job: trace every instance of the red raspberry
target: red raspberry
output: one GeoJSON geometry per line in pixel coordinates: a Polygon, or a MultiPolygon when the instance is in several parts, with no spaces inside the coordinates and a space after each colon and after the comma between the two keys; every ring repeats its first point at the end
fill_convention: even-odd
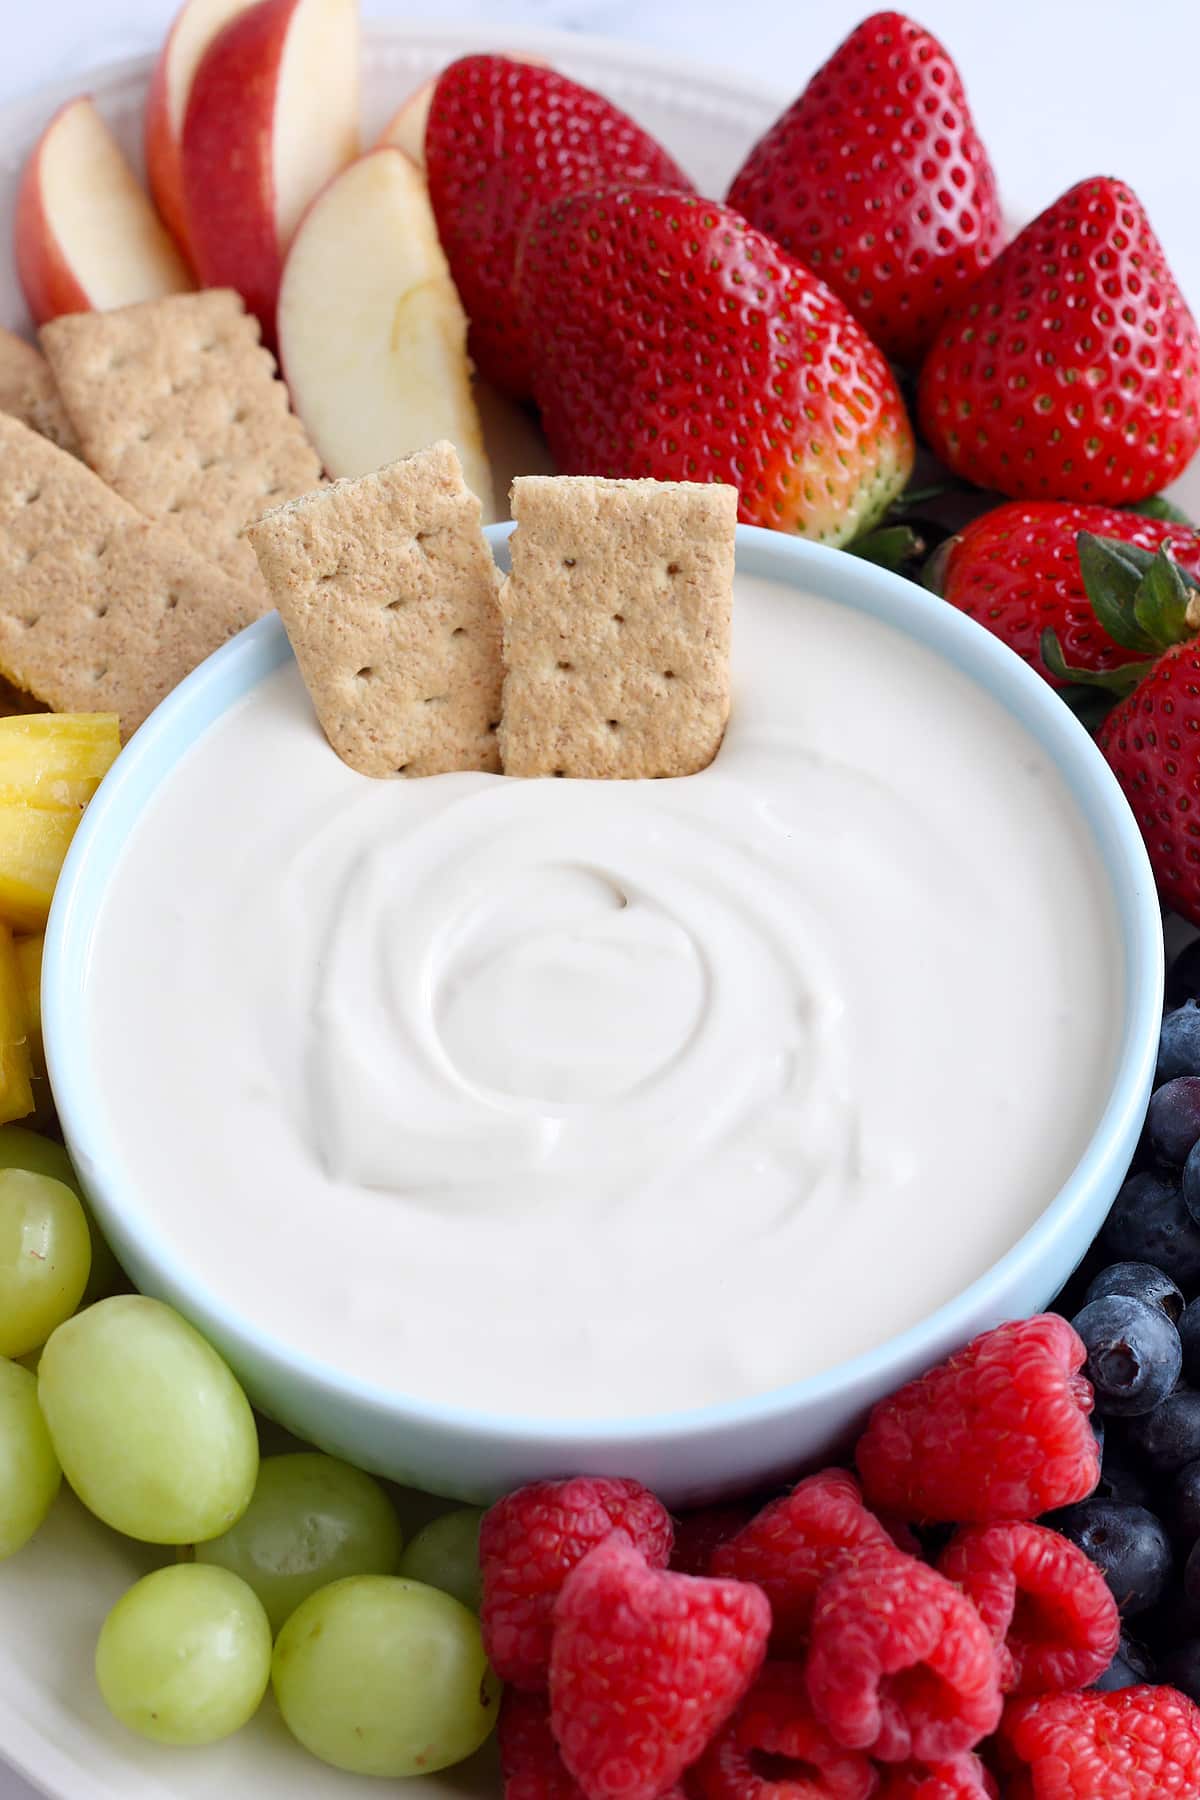
{"type": "Polygon", "coordinates": [[[818,1587],[841,1554],[864,1547],[889,1545],[891,1541],[884,1527],[865,1509],[857,1482],[847,1472],[833,1468],[801,1481],[789,1494],[768,1504],[740,1533],[717,1551],[712,1564],[714,1574],[756,1582],[767,1594],[773,1613],[772,1648],[776,1655],[802,1655],[818,1587]]]}
{"type": "Polygon", "coordinates": [[[813,1615],[806,1678],[814,1712],[839,1742],[889,1763],[915,1760],[934,1763],[962,1755],[993,1730],[1003,1710],[992,1638],[969,1599],[938,1572],[890,1548],[863,1551],[834,1571],[820,1587],[813,1615]]]}
{"type": "Polygon", "coordinates": [[[765,1596],[753,1585],[663,1572],[652,1568],[621,1534],[615,1534],[568,1575],[556,1604],[550,1666],[551,1721],[565,1763],[590,1800],[654,1800],[672,1786],[734,1710],[760,1671],[770,1628],[770,1608],[765,1596]]]}
{"type": "MultiPolygon", "coordinates": [[[[584,1800],[583,1792],[564,1765],[551,1728],[549,1702],[545,1695],[511,1688],[504,1690],[497,1733],[503,1782],[504,1800],[584,1800]]],[[[683,1787],[675,1785],[662,1800],[685,1800],[683,1787]]]]}
{"type": "Polygon", "coordinates": [[[1087,1354],[1077,1334],[1061,1316],[1043,1315],[1001,1326],[979,1337],[956,1355],[874,1407],[855,1454],[867,1503],[923,1522],[984,1523],[999,1519],[1028,1518],[1087,1497],[1099,1480],[1099,1451],[1088,1421],[1092,1406],[1092,1387],[1079,1373],[1087,1354]]]}
{"type": "Polygon", "coordinates": [[[768,1663],[731,1722],[713,1741],[689,1773],[687,1787],[694,1800],[866,1800],[875,1792],[876,1774],[867,1757],[838,1745],[814,1717],[805,1693],[803,1669],[798,1663],[768,1663]]]}
{"type": "Polygon", "coordinates": [[[669,1566],[675,1571],[695,1575],[710,1574],[713,1554],[719,1547],[739,1533],[755,1514],[757,1507],[750,1501],[690,1511],[674,1518],[674,1546],[669,1566]]]}
{"type": "Polygon", "coordinates": [[[999,1790],[993,1777],[976,1755],[969,1753],[950,1761],[934,1764],[907,1763],[884,1770],[880,1787],[876,1790],[873,1800],[997,1800],[999,1790]]]}
{"type": "Polygon", "coordinates": [[[1200,1793],[1200,1708],[1173,1688],[1159,1686],[1136,1686],[1117,1691],[1052,1694],[1009,1702],[995,1747],[1006,1800],[1194,1800],[1200,1793]]]}
{"type": "Polygon", "coordinates": [[[998,1647],[1001,1686],[1005,1693],[1027,1694],[1086,1687],[1109,1666],[1120,1639],[1120,1620],[1116,1603],[1102,1573],[1084,1552],[1055,1532],[1033,1523],[1014,1522],[964,1528],[946,1547],[937,1564],[943,1574],[963,1590],[979,1612],[998,1647]]]}
{"type": "Polygon", "coordinates": [[[509,1495],[487,1511],[480,1530],[481,1620],[485,1646],[494,1671],[503,1681],[529,1689],[545,1688],[554,1603],[568,1573],[618,1527],[655,1567],[667,1566],[673,1536],[670,1517],[656,1497],[636,1481],[578,1476],[569,1480],[531,1484],[509,1495]]]}

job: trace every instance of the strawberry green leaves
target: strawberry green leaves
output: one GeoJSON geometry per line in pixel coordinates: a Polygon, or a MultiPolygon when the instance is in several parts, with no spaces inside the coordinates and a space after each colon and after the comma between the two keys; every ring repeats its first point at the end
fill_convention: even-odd
{"type": "Polygon", "coordinates": [[[1047,666],[1055,676],[1076,686],[1103,690],[1115,699],[1131,692],[1145,674],[1145,664],[1192,635],[1200,621],[1200,585],[1177,565],[1169,540],[1155,553],[1133,544],[1102,538],[1081,530],[1076,541],[1085,588],[1099,624],[1118,645],[1137,653],[1141,659],[1101,672],[1070,667],[1054,630],[1046,630],[1041,639],[1041,653],[1047,666]]]}

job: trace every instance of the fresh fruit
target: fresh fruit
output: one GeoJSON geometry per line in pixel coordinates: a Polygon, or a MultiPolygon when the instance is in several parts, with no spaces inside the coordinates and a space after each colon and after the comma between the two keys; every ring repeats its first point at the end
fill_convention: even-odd
{"type": "MultiPolygon", "coordinates": [[[[1200,1300],[1193,1300],[1184,1310],[1178,1325],[1183,1356],[1183,1370],[1185,1379],[1194,1385],[1200,1382],[1200,1300]]],[[[1196,1191],[1200,1186],[1200,1166],[1193,1176],[1193,1190],[1196,1198],[1200,1198],[1196,1191]]],[[[1189,1167],[1192,1161],[1189,1157],[1189,1167]]]]}
{"type": "Polygon", "coordinates": [[[1200,1392],[1180,1387],[1150,1413],[1128,1420],[1124,1428],[1127,1444],[1146,1466],[1162,1474],[1173,1474],[1193,1460],[1200,1459],[1200,1392]]]}
{"type": "Polygon", "coordinates": [[[257,1437],[249,1404],[225,1363],[188,1323],[165,1304],[137,1295],[120,1295],[97,1303],[58,1328],[45,1346],[38,1373],[39,1398],[59,1460],[78,1497],[106,1523],[136,1539],[173,1545],[204,1541],[228,1530],[249,1506],[258,1473],[257,1437]]]}
{"type": "Polygon", "coordinates": [[[993,171],[971,116],[958,70],[937,38],[898,12],[876,12],[858,25],[750,152],[728,191],[728,204],[827,282],[889,358],[914,364],[925,351],[948,308],[991,261],[1003,244],[1003,226],[993,171]]]}
{"type": "Polygon", "coordinates": [[[918,400],[921,425],[930,449],[958,475],[1013,497],[1128,503],[1156,493],[1183,471],[1200,442],[1200,336],[1137,197],[1117,180],[1098,177],[1078,183],[1029,225],[991,265],[942,323],[921,369],[918,400]]]}
{"type": "Polygon", "coordinates": [[[1039,1800],[1147,1800],[1200,1793],[1200,1708],[1170,1688],[1139,1686],[1117,1692],[1050,1695],[1013,1702],[1006,1711],[996,1748],[1006,1792],[1039,1800]]]}
{"type": "Polygon", "coordinates": [[[272,1651],[271,1631],[264,1610],[247,1584],[223,1569],[172,1565],[153,1572],[136,1583],[111,1609],[100,1632],[95,1661],[97,1682],[107,1707],[120,1722],[139,1735],[167,1745],[192,1746],[213,1743],[239,1730],[257,1711],[269,1682],[272,1651]]]}
{"type": "Polygon", "coordinates": [[[187,270],[111,132],[88,97],[70,101],[51,118],[25,165],[18,186],[14,227],[14,248],[19,279],[34,321],[39,325],[64,313],[109,309],[190,289],[192,284],[187,270]]]}
{"type": "Polygon", "coordinates": [[[392,1778],[431,1775],[470,1756],[492,1732],[498,1712],[499,1685],[488,1668],[476,1618],[447,1594],[394,1576],[357,1576],[328,1585],[302,1602],[281,1630],[274,1652],[271,1681],[284,1721],[300,1743],[322,1761],[349,1772],[392,1778]]]}
{"type": "Polygon", "coordinates": [[[257,0],[184,0],[163,44],[150,79],[144,122],[144,152],[147,175],[158,213],[184,255],[190,259],[189,240],[182,172],[182,134],[185,115],[196,70],[209,45],[233,17],[245,10],[257,0]]]}
{"type": "Polygon", "coordinates": [[[912,467],[913,443],[904,407],[887,364],[837,298],[823,284],[729,210],[676,192],[648,191],[581,195],[544,210],[526,239],[518,280],[520,304],[539,334],[534,389],[551,449],[564,472],[734,483],[741,492],[740,519],[839,545],[867,530],[902,490],[912,467]]]}
{"type": "Polygon", "coordinates": [[[1127,542],[1153,553],[1169,540],[1180,566],[1200,577],[1200,534],[1114,507],[1052,501],[1016,501],[985,512],[939,548],[926,571],[925,580],[955,606],[989,629],[1055,686],[1066,686],[1070,677],[1051,671],[1042,655],[1042,640],[1047,629],[1054,632],[1065,662],[1073,669],[1099,674],[1138,660],[1139,651],[1116,642],[1101,625],[1085,584],[1076,538],[1082,530],[1102,539],[1127,542]]]}
{"type": "Polygon", "coordinates": [[[197,1545],[191,1553],[197,1562],[227,1569],[245,1581],[261,1601],[275,1635],[302,1600],[332,1581],[359,1574],[391,1574],[396,1571],[401,1547],[400,1527],[386,1494],[369,1475],[316,1451],[262,1458],[251,1503],[228,1531],[197,1545]]]}
{"type": "Polygon", "coordinates": [[[608,184],[692,192],[688,178],[653,139],[607,99],[548,68],[497,54],[459,58],[438,77],[425,128],[425,158],[430,196],[449,266],[471,324],[470,349],[481,374],[518,398],[528,397],[540,351],[540,330],[534,313],[518,316],[513,286],[523,235],[540,208],[563,197],[608,184]]]}
{"type": "Polygon", "coordinates": [[[1168,1537],[1159,1519],[1143,1506],[1109,1499],[1091,1498],[1052,1515],[1053,1529],[1080,1549],[1103,1574],[1123,1617],[1132,1617],[1154,1606],[1163,1595],[1172,1572],[1173,1558],[1168,1537]]]}
{"type": "Polygon", "coordinates": [[[860,1551],[829,1575],[818,1591],[805,1670],[807,1689],[815,1714],[839,1743],[885,1762],[935,1761],[967,1752],[995,1728],[1001,1713],[1001,1694],[991,1634],[972,1604],[956,1586],[928,1566],[890,1548],[860,1551]]]}
{"type": "Polygon", "coordinates": [[[467,324],[442,251],[424,183],[412,163],[396,148],[381,148],[352,163],[325,188],[302,219],[288,253],[279,294],[278,331],[281,358],[294,402],[330,476],[364,475],[440,439],[450,439],[458,448],[469,487],[482,498],[485,520],[494,516],[491,482],[465,347],[467,324]]]}
{"type": "Polygon", "coordinates": [[[963,1591],[978,1611],[997,1647],[1001,1688],[1006,1693],[1033,1693],[1086,1686],[1108,1668],[1119,1644],[1121,1618],[1102,1571],[1073,1543],[1052,1530],[1033,1523],[1019,1522],[968,1527],[955,1535],[938,1560],[938,1570],[963,1591]]]}
{"type": "Polygon", "coordinates": [[[55,1141],[20,1125],[11,1124],[0,1127],[0,1170],[12,1168],[28,1170],[45,1175],[70,1187],[82,1204],[91,1237],[91,1269],[81,1304],[88,1305],[108,1294],[120,1276],[120,1270],[92,1215],[81,1190],[77,1175],[63,1146],[55,1141]]]}
{"type": "Polygon", "coordinates": [[[1174,1647],[1162,1657],[1159,1668],[1159,1675],[1162,1682],[1176,1689],[1195,1703],[1200,1697],[1200,1639],[1192,1638],[1174,1647]]]}
{"type": "Polygon", "coordinates": [[[470,1610],[479,1613],[481,1605],[481,1577],[479,1557],[480,1530],[483,1514],[476,1508],[459,1508],[432,1520],[414,1535],[401,1554],[397,1572],[401,1575],[447,1592],[470,1610]]]}
{"type": "Polygon", "coordinates": [[[1161,1310],[1145,1301],[1125,1295],[1111,1294],[1089,1302],[1071,1322],[1088,1350],[1085,1372],[1092,1385],[1098,1408],[1107,1415],[1118,1417],[1149,1413],[1172,1391],[1182,1370],[1182,1349],[1178,1331],[1161,1310]]]}
{"type": "Polygon", "coordinates": [[[501,1703],[497,1734],[504,1800],[584,1800],[582,1790],[565,1767],[551,1729],[548,1699],[542,1694],[510,1687],[505,1690],[501,1703]]]}
{"type": "Polygon", "coordinates": [[[855,1456],[867,1501],[912,1519],[966,1523],[1030,1517],[1086,1497],[1094,1489],[1099,1473],[1098,1449],[1088,1421],[1093,1404],[1090,1386],[1080,1373],[1086,1349],[1068,1323],[1052,1314],[999,1326],[977,1338],[950,1359],[875,1405],[855,1456]]]}
{"type": "Polygon", "coordinates": [[[122,749],[117,715],[100,713],[72,715],[45,713],[0,719],[0,804],[17,803],[46,809],[77,812],[86,806],[122,749]]]}
{"type": "Polygon", "coordinates": [[[713,1574],[712,1558],[721,1546],[736,1536],[754,1517],[758,1509],[752,1502],[743,1501],[689,1511],[674,1517],[674,1540],[669,1567],[679,1572],[695,1575],[713,1574]]]}
{"type": "MultiPolygon", "coordinates": [[[[426,128],[433,97],[439,77],[431,77],[413,90],[398,109],[380,135],[379,143],[394,145],[403,151],[420,171],[424,171],[426,166],[425,145],[426,128]]],[[[543,58],[527,54],[511,56],[508,60],[537,67],[550,67],[543,58]]]]}
{"type": "Polygon", "coordinates": [[[1147,1133],[1151,1146],[1162,1161],[1181,1168],[1194,1145],[1200,1140],[1200,1077],[1184,1076],[1174,1079],[1157,1088],[1151,1096],[1147,1118],[1147,1133]]]}
{"type": "Polygon", "coordinates": [[[698,1800],[867,1800],[876,1792],[877,1776],[866,1755],[842,1747],[816,1719],[807,1698],[802,1665],[783,1662],[768,1662],[733,1718],[711,1742],[688,1774],[687,1789],[698,1800]]]}
{"type": "Polygon", "coordinates": [[[1167,1505],[1164,1514],[1165,1521],[1175,1536],[1190,1545],[1200,1539],[1200,1460],[1186,1465],[1172,1477],[1167,1493],[1167,1505]]]}
{"type": "Polygon", "coordinates": [[[59,1491],[62,1475],[38,1401],[36,1376],[15,1363],[0,1357],[0,1562],[25,1546],[44,1520],[59,1491]]]}
{"type": "Polygon", "coordinates": [[[1136,1261],[1125,1261],[1112,1264],[1100,1271],[1090,1282],[1085,1293],[1085,1305],[1110,1295],[1123,1295],[1138,1299],[1156,1308],[1178,1327],[1185,1308],[1184,1296],[1175,1282],[1162,1271],[1150,1264],[1136,1261]]]}
{"type": "Polygon", "coordinates": [[[60,1181],[22,1169],[0,1170],[0,1356],[15,1358],[42,1346],[53,1331],[74,1313],[82,1298],[90,1272],[91,1242],[86,1218],[75,1192],[60,1181]]]}
{"type": "Polygon", "coordinates": [[[756,1583],[766,1593],[772,1608],[772,1653],[779,1656],[800,1655],[806,1645],[813,1608],[821,1582],[844,1553],[890,1543],[884,1528],[863,1504],[858,1483],[846,1471],[830,1469],[801,1481],[788,1495],[771,1502],[734,1537],[716,1550],[712,1560],[712,1574],[756,1583]]]}
{"type": "Polygon", "coordinates": [[[50,810],[37,806],[14,804],[0,807],[0,919],[17,931],[36,932],[45,928],[56,883],[81,816],[78,811],[50,810]]]}
{"type": "Polygon", "coordinates": [[[1142,832],[1162,903],[1200,924],[1200,828],[1192,818],[1190,795],[1195,772],[1190,733],[1200,724],[1200,652],[1191,640],[1166,651],[1128,697],[1105,718],[1097,740],[1124,792],[1142,832]]]}
{"type": "Polygon", "coordinates": [[[1177,1006],[1187,998],[1200,999],[1200,938],[1196,938],[1186,945],[1173,960],[1168,971],[1166,986],[1166,1002],[1168,1006],[1177,1006]]]}
{"type": "Polygon", "coordinates": [[[1195,998],[1188,998],[1178,1007],[1164,1015],[1160,1034],[1158,1059],[1155,1079],[1158,1084],[1180,1076],[1200,1074],[1200,1005],[1195,998]]]}
{"type": "MultiPolygon", "coordinates": [[[[22,970],[10,929],[0,922],[0,1122],[5,1123],[26,1117],[34,1111],[32,1037],[22,970]]],[[[0,825],[4,810],[0,809],[0,825]]]]}
{"type": "Polygon", "coordinates": [[[619,1528],[654,1568],[667,1565],[672,1543],[671,1519],[655,1496],[635,1481],[580,1476],[569,1481],[533,1483],[505,1497],[486,1513],[480,1528],[481,1620],[488,1656],[499,1678],[521,1687],[538,1688],[545,1685],[549,1660],[554,1603],[568,1573],[593,1549],[619,1528]]]}
{"type": "Polygon", "coordinates": [[[1153,1668],[1149,1658],[1143,1649],[1122,1635],[1118,1651],[1106,1671],[1091,1684],[1093,1691],[1113,1692],[1123,1688],[1147,1684],[1153,1680],[1153,1668]]]}
{"type": "Polygon", "coordinates": [[[183,125],[182,174],[190,253],[204,287],[235,287],[273,341],[276,303],[285,253],[304,212],[326,183],[353,159],[358,150],[358,10],[354,0],[261,0],[229,20],[209,45],[195,71],[183,125]]]}
{"type": "Polygon", "coordinates": [[[881,1783],[874,1793],[874,1800],[997,1800],[999,1790],[991,1774],[976,1755],[969,1753],[963,1756],[933,1764],[906,1763],[882,1770],[881,1783]]]}
{"type": "Polygon", "coordinates": [[[1106,1253],[1115,1259],[1147,1261],[1171,1276],[1184,1291],[1200,1286],[1200,1225],[1191,1218],[1182,1198],[1177,1176],[1164,1171],[1142,1171],[1129,1177],[1120,1190],[1101,1233],[1101,1243],[1106,1253]]]}
{"type": "Polygon", "coordinates": [[[591,1800],[655,1800],[675,1783],[741,1701],[762,1667],[770,1628],[770,1608],[762,1591],[747,1583],[683,1575],[653,1568],[622,1532],[615,1532],[568,1573],[555,1606],[549,1680],[552,1727],[565,1764],[591,1800]]]}

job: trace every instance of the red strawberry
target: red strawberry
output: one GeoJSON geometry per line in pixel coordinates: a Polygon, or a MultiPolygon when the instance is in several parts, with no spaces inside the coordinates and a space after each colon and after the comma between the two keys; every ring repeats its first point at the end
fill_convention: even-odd
{"type": "Polygon", "coordinates": [[[889,356],[907,363],[920,359],[952,300],[987,266],[1003,244],[1002,223],[992,168],[974,127],[958,70],[936,37],[899,13],[882,11],[859,25],[752,150],[729,189],[728,202],[826,280],[889,356]]]}
{"type": "Polygon", "coordinates": [[[1047,629],[1054,631],[1066,662],[1075,670],[1103,672],[1135,660],[1139,652],[1115,642],[1099,623],[1085,588],[1076,542],[1079,531],[1136,545],[1151,553],[1170,540],[1181,567],[1200,576],[1200,534],[1165,521],[1114,508],[1065,502],[1010,502],[979,517],[937,551],[925,577],[947,600],[996,634],[1054,685],[1063,685],[1064,677],[1049,670],[1041,654],[1041,638],[1047,629]]]}
{"type": "Polygon", "coordinates": [[[919,419],[932,450],[959,475],[1012,496],[1101,501],[1135,501],[1156,492],[1183,470],[1200,443],[1200,337],[1142,207],[1131,191],[1115,180],[1097,176],[1073,187],[1021,233],[942,323],[922,368],[919,385],[919,419]]]}
{"type": "Polygon", "coordinates": [[[471,325],[470,348],[481,373],[521,398],[530,394],[534,333],[526,333],[517,320],[512,288],[520,240],[532,216],[548,202],[607,182],[691,190],[691,183],[659,144],[607,99],[551,69],[493,54],[462,57],[443,72],[434,90],[426,128],[425,149],[430,195],[447,258],[471,325]]]}
{"type": "Polygon", "coordinates": [[[914,450],[909,422],[887,363],[840,302],[817,278],[727,208],[674,192],[610,190],[565,200],[543,212],[527,237],[517,281],[523,315],[540,340],[534,390],[552,451],[564,473],[728,482],[740,487],[742,520],[841,544],[857,536],[883,513],[908,480],[914,450]]]}
{"type": "Polygon", "coordinates": [[[1161,900],[1192,923],[1200,926],[1200,644],[1188,640],[1165,652],[1124,701],[1105,719],[1098,736],[1100,747],[1126,795],[1141,830],[1161,900]]]}

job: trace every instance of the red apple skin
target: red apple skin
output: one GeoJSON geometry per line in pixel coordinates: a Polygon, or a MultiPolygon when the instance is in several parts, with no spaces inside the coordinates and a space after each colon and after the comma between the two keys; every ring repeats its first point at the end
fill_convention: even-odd
{"type": "Polygon", "coordinates": [[[192,261],[204,287],[234,287],[261,321],[266,339],[274,342],[274,320],[283,260],[278,242],[273,165],[273,117],[280,70],[290,18],[300,0],[259,0],[259,4],[234,17],[213,40],[196,71],[184,123],[181,160],[185,211],[192,261]]]}
{"type": "Polygon", "coordinates": [[[40,167],[43,145],[61,116],[79,101],[73,99],[60,109],[48,123],[25,164],[19,181],[14,222],[14,251],[18,277],[34,322],[39,325],[63,314],[93,310],[90,302],[67,262],[44,209],[40,167]]]}

